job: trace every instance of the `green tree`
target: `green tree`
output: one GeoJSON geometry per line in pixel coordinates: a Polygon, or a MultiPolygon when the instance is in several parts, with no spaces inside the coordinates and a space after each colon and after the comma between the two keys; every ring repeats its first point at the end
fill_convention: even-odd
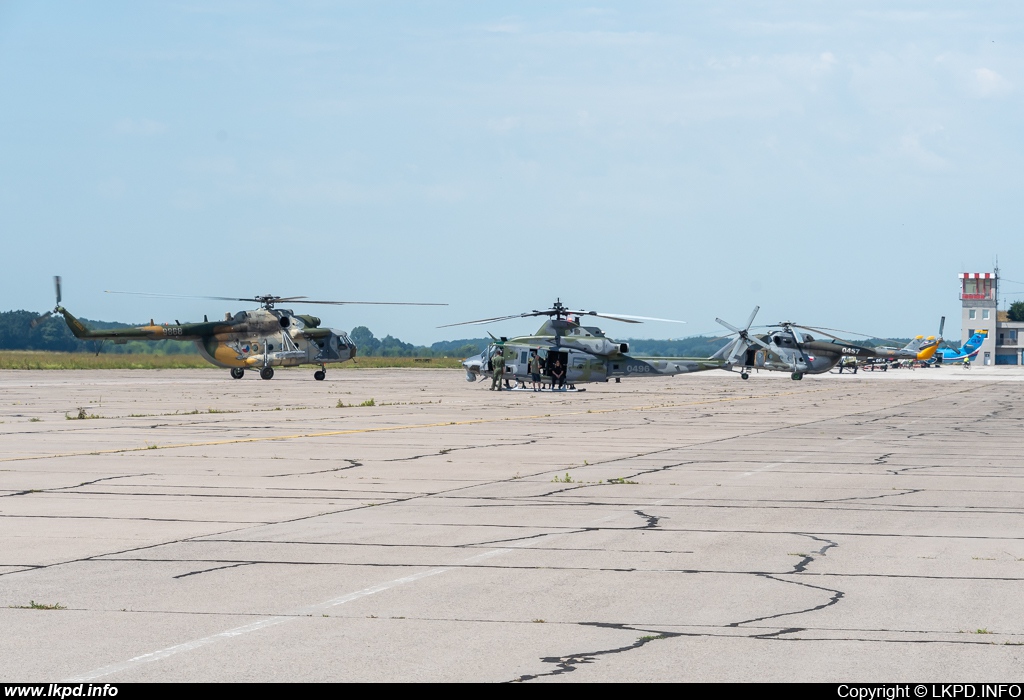
{"type": "Polygon", "coordinates": [[[362,326],[354,327],[348,337],[356,344],[359,354],[365,356],[371,356],[375,354],[380,347],[381,343],[366,326],[362,326]]]}
{"type": "Polygon", "coordinates": [[[1008,312],[1008,317],[1011,321],[1018,322],[1024,322],[1024,301],[1015,301],[1010,306],[1008,312]]]}

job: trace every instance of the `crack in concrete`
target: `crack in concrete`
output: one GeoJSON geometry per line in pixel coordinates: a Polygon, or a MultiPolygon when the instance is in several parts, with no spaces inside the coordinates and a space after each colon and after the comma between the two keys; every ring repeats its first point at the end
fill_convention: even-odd
{"type": "Polygon", "coordinates": [[[210,572],[215,571],[256,564],[258,562],[239,562],[222,566],[188,572],[188,573],[178,575],[171,577],[174,579],[178,579],[210,572]]]}
{"type": "Polygon", "coordinates": [[[661,518],[658,516],[652,516],[645,513],[638,509],[633,512],[642,518],[646,519],[646,524],[637,529],[656,529],[661,518]]]}
{"type": "Polygon", "coordinates": [[[834,503],[854,501],[874,500],[893,497],[925,492],[925,489],[906,489],[906,490],[872,496],[854,496],[836,499],[825,499],[815,502],[822,503],[834,503]]]}
{"type": "Polygon", "coordinates": [[[320,474],[341,471],[363,466],[363,463],[355,459],[351,459],[343,458],[343,461],[348,462],[348,466],[339,467],[323,470],[308,472],[298,472],[282,474],[267,475],[267,478],[273,478],[291,476],[298,476],[320,474]]]}
{"type": "Polygon", "coordinates": [[[609,623],[581,622],[576,624],[583,626],[590,626],[638,632],[654,632],[654,634],[642,636],[631,644],[613,648],[583,653],[552,657],[541,657],[540,662],[548,664],[553,664],[556,668],[546,673],[521,675],[511,682],[523,682],[545,677],[556,676],[575,671],[578,666],[593,663],[601,657],[635,650],[655,640],[682,636],[686,633],[646,630],[619,623],[609,623]]]}

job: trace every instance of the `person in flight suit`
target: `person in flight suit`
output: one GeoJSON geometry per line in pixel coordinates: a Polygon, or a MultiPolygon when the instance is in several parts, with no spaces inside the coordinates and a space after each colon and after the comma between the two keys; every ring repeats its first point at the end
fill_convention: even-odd
{"type": "Polygon", "coordinates": [[[501,383],[504,372],[505,361],[503,353],[503,345],[498,344],[492,357],[492,365],[493,369],[492,384],[490,390],[502,391],[501,383]]]}

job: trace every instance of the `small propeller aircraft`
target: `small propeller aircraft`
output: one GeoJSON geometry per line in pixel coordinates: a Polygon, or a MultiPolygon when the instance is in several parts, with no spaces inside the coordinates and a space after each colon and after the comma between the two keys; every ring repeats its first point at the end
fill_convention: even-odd
{"type": "Polygon", "coordinates": [[[880,368],[884,371],[891,367],[899,367],[903,363],[920,361],[923,367],[934,366],[937,351],[943,341],[942,334],[944,329],[945,317],[943,316],[940,321],[938,336],[931,335],[926,337],[922,335],[918,335],[903,348],[887,347],[877,347],[873,349],[880,355],[876,357],[863,359],[859,361],[860,366],[866,369],[880,368]],[[894,354],[900,350],[904,350],[917,352],[916,360],[909,360],[905,357],[899,358],[894,354]]]}
{"type": "Polygon", "coordinates": [[[608,339],[600,328],[582,325],[584,317],[591,316],[635,324],[645,321],[682,322],[670,319],[569,309],[558,299],[549,309],[446,325],[441,328],[465,325],[478,325],[520,318],[548,316],[534,335],[509,339],[492,337],[495,341],[479,354],[463,361],[467,381],[474,382],[486,376],[493,376],[493,359],[499,351],[505,360],[504,377],[524,385],[531,380],[528,363],[532,352],[537,352],[542,364],[542,383],[554,390],[556,386],[593,382],[606,382],[613,377],[617,383],[623,376],[666,376],[728,367],[728,361],[720,353],[709,358],[665,357],[645,357],[628,355],[628,344],[608,339]],[[564,375],[560,377],[555,364],[562,368],[564,375]]]}
{"type": "Polygon", "coordinates": [[[821,374],[829,371],[847,357],[853,357],[859,361],[870,358],[884,358],[917,360],[930,358],[934,354],[937,343],[934,338],[920,343],[917,338],[902,349],[867,347],[848,342],[827,331],[848,333],[840,330],[816,328],[785,321],[768,327],[779,329],[759,336],[748,332],[760,307],[755,307],[744,329],[740,329],[720,319],[715,320],[737,336],[726,348],[729,352],[726,357],[730,364],[740,367],[741,377],[747,380],[752,369],[790,372],[792,380],[801,380],[805,374],[821,374]],[[832,340],[818,340],[802,331],[810,331],[827,337],[832,340]]]}
{"type": "Polygon", "coordinates": [[[262,379],[268,380],[274,377],[274,367],[307,365],[320,365],[313,377],[319,381],[326,379],[326,364],[340,363],[356,357],[356,347],[344,331],[320,327],[321,320],[314,316],[294,313],[289,309],[275,308],[282,303],[339,305],[362,304],[387,305],[444,306],[448,304],[383,302],[363,302],[311,300],[301,296],[285,297],[264,295],[246,298],[167,295],[127,292],[108,292],[160,297],[189,298],[256,302],[261,308],[225,314],[224,320],[211,322],[205,316],[202,323],[151,324],[141,327],[94,330],[88,328],[62,306],[61,276],[55,277],[56,307],[33,321],[33,327],[56,313],[61,314],[76,338],[126,343],[130,340],[168,340],[193,341],[203,357],[213,365],[230,369],[231,378],[242,379],[246,369],[258,370],[262,379]]]}
{"type": "Polygon", "coordinates": [[[972,362],[978,355],[982,345],[988,336],[988,329],[982,329],[975,332],[961,348],[957,349],[950,347],[944,347],[934,356],[933,361],[937,364],[955,364],[967,362],[972,362]]]}

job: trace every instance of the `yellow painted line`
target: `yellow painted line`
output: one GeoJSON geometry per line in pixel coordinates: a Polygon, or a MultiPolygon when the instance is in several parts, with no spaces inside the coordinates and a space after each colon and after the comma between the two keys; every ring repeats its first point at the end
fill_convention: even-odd
{"type": "MultiPolygon", "coordinates": [[[[420,424],[368,428],[273,436],[265,436],[211,441],[110,449],[79,452],[0,458],[0,463],[55,458],[127,453],[132,452],[264,442],[326,437],[392,431],[481,424],[499,422],[557,418],[591,414],[603,414],[621,412],[672,408],[793,395],[799,392],[783,392],[770,394],[732,397],[682,403],[673,403],[606,409],[594,409],[555,414],[542,414],[523,416],[513,416],[420,424]]],[[[830,389],[818,389],[799,393],[818,393],[830,389]]]]}

